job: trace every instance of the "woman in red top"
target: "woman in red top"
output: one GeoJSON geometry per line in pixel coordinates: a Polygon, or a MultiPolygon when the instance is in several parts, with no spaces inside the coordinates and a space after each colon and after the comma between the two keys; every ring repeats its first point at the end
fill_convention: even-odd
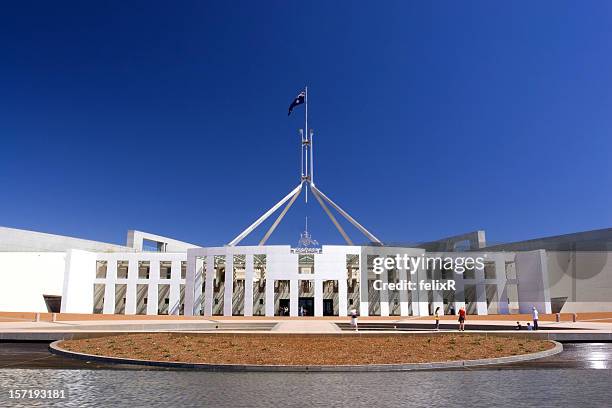
{"type": "Polygon", "coordinates": [[[460,331],[464,331],[464,325],[466,314],[465,308],[463,307],[461,307],[459,311],[459,316],[458,320],[459,322],[459,329],[460,331]]]}

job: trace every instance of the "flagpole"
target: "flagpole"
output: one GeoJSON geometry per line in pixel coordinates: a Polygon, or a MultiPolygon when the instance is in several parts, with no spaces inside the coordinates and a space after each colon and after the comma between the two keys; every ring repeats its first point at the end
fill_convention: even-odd
{"type": "Polygon", "coordinates": [[[310,145],[309,143],[310,149],[310,181],[311,185],[314,185],[314,170],[313,155],[314,157],[313,148],[314,148],[313,143],[314,132],[311,129],[310,136],[310,145]]]}
{"type": "Polygon", "coordinates": [[[308,140],[308,99],[307,86],[305,86],[305,131],[306,137],[308,140]]]}
{"type": "Polygon", "coordinates": [[[299,131],[301,138],[300,150],[301,168],[300,180],[303,180],[304,172],[304,135],[302,130],[300,129],[299,131]]]}
{"type": "MultiPolygon", "coordinates": [[[[309,139],[308,128],[308,97],[307,86],[305,86],[305,101],[304,99],[305,105],[305,126],[304,130],[306,139],[307,142],[309,142],[308,137],[309,139]]],[[[308,143],[306,146],[306,175],[307,179],[309,177],[308,162],[308,154],[309,148],[308,143]]],[[[308,196],[308,188],[306,188],[305,191],[305,201],[307,204],[308,196]]]]}

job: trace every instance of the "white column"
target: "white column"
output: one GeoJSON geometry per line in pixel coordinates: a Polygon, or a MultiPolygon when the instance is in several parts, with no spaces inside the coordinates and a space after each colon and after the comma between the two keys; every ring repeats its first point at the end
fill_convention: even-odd
{"type": "MultiPolygon", "coordinates": [[[[420,316],[419,293],[416,287],[415,289],[411,291],[410,298],[411,305],[412,309],[412,316],[420,316]]],[[[413,273],[408,274],[408,279],[412,282],[418,285],[419,277],[422,273],[419,269],[413,273]]]]}
{"type": "Polygon", "coordinates": [[[413,314],[420,316],[429,316],[429,312],[428,291],[420,289],[420,281],[427,281],[427,271],[421,266],[417,271],[415,280],[417,286],[415,291],[413,291],[413,314]],[[415,302],[415,294],[416,298],[418,307],[414,310],[415,302]]]}
{"type": "Polygon", "coordinates": [[[505,258],[502,254],[502,256],[497,256],[495,260],[496,286],[498,302],[498,309],[497,307],[498,314],[509,314],[509,309],[507,289],[507,284],[505,265],[505,258]]]}
{"type": "Polygon", "coordinates": [[[520,313],[530,313],[534,305],[540,313],[551,313],[551,308],[550,289],[548,279],[548,263],[545,249],[526,252],[517,252],[515,257],[518,285],[518,296],[520,313]]]}
{"type": "Polygon", "coordinates": [[[476,314],[479,315],[487,315],[488,313],[486,299],[486,295],[484,275],[484,268],[475,268],[475,280],[476,302],[477,309],[476,314]]]}
{"type": "Polygon", "coordinates": [[[103,309],[103,314],[114,314],[115,306],[115,287],[117,276],[117,258],[110,258],[107,263],[107,278],[105,284],[104,304],[103,309]]]}
{"type": "Polygon", "coordinates": [[[181,260],[172,260],[171,263],[171,278],[170,282],[169,303],[169,307],[168,314],[173,315],[178,315],[180,311],[180,295],[181,273],[181,260]]]}
{"type": "Polygon", "coordinates": [[[245,279],[244,308],[244,316],[253,316],[253,286],[254,264],[254,254],[247,254],[245,261],[245,279]]]}
{"type": "Polygon", "coordinates": [[[93,313],[94,299],[94,286],[96,282],[96,264],[97,254],[93,252],[71,249],[66,252],[64,279],[62,291],[61,313],[84,313],[89,314],[93,313]]]}
{"type": "Polygon", "coordinates": [[[135,315],[137,306],[137,292],[136,288],[138,275],[138,259],[130,259],[128,262],[128,279],[126,287],[126,294],[125,315],[135,315]]]}
{"type": "Polygon", "coordinates": [[[189,309],[194,311],[194,315],[200,315],[203,313],[204,291],[204,287],[205,283],[204,279],[205,273],[205,262],[203,258],[198,257],[194,257],[195,280],[193,284],[193,288],[192,292],[188,292],[187,287],[188,282],[189,284],[189,263],[188,266],[188,270],[186,282],[185,296],[186,296],[185,300],[186,304],[185,309],[187,310],[187,293],[193,293],[193,298],[192,307],[189,309]]]}
{"type": "Polygon", "coordinates": [[[205,286],[204,309],[204,316],[212,316],[213,304],[214,300],[213,299],[214,295],[213,290],[214,266],[214,256],[209,254],[206,258],[205,286]]]}
{"type": "Polygon", "coordinates": [[[314,316],[319,317],[323,316],[323,281],[320,279],[316,279],[313,281],[314,285],[314,316]]]}
{"type": "Polygon", "coordinates": [[[189,316],[198,315],[201,309],[200,302],[202,291],[202,283],[198,268],[198,262],[196,257],[189,249],[187,252],[187,267],[185,287],[185,302],[184,315],[189,316]]]}
{"type": "MultiPolygon", "coordinates": [[[[408,296],[409,292],[407,287],[405,290],[399,290],[400,306],[400,316],[408,316],[409,314],[408,296]]],[[[403,268],[399,268],[399,278],[400,282],[407,282],[409,279],[409,275],[407,270],[403,268]]]]}
{"type": "Polygon", "coordinates": [[[455,313],[458,314],[459,310],[466,307],[465,300],[465,291],[464,274],[454,273],[453,276],[455,282],[454,305],[455,313]]]}
{"type": "Polygon", "coordinates": [[[348,312],[347,307],[347,279],[345,275],[343,279],[342,275],[338,281],[338,316],[347,316],[348,312]]]}
{"type": "Polygon", "coordinates": [[[291,279],[290,282],[290,316],[294,316],[292,317],[298,316],[298,296],[299,292],[298,283],[298,279],[291,279]]]}
{"type": "Polygon", "coordinates": [[[369,307],[368,278],[367,254],[362,250],[360,254],[359,265],[360,263],[360,279],[359,283],[360,297],[360,316],[369,316],[369,307]]]}
{"type": "Polygon", "coordinates": [[[233,268],[233,253],[227,253],[225,261],[225,279],[224,302],[224,307],[223,316],[232,316],[233,304],[233,275],[234,277],[233,268]]]}
{"type": "Polygon", "coordinates": [[[379,276],[380,280],[382,281],[380,293],[380,315],[381,317],[385,316],[389,316],[389,301],[388,290],[386,289],[386,285],[388,282],[388,271],[384,270],[379,276]]]}
{"type": "Polygon", "coordinates": [[[432,300],[433,312],[435,313],[436,308],[440,306],[440,315],[443,315],[444,313],[443,292],[438,290],[433,290],[432,293],[432,300]]]}
{"type": "Polygon", "coordinates": [[[275,304],[274,295],[274,279],[270,278],[271,277],[266,277],[265,288],[265,315],[268,317],[274,317],[274,308],[275,304]]]}
{"type": "Polygon", "coordinates": [[[147,315],[158,315],[158,287],[160,272],[160,261],[156,259],[157,260],[151,260],[150,265],[148,286],[147,297],[147,315]]]}

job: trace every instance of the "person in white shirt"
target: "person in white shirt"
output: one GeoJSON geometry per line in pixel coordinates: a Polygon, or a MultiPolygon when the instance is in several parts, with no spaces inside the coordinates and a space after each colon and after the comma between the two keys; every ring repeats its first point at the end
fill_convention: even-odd
{"type": "Polygon", "coordinates": [[[357,313],[356,309],[352,309],[350,312],[351,320],[351,327],[353,327],[355,331],[358,331],[358,320],[357,313]]]}
{"type": "Polygon", "coordinates": [[[538,330],[538,321],[539,315],[538,311],[534,305],[532,308],[533,330],[538,330]]]}

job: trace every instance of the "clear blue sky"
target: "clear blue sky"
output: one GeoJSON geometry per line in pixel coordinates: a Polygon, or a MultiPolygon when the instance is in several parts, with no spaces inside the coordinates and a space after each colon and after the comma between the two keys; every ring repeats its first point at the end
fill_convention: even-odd
{"type": "MultiPolygon", "coordinates": [[[[22,2],[4,3],[0,18],[0,225],[123,243],[127,229],[139,229],[205,245],[225,244],[298,183],[297,128],[302,126],[302,106],[288,119],[287,106],[305,83],[310,87],[310,124],[316,129],[316,184],[384,241],[422,241],[484,228],[490,241],[501,242],[612,226],[612,3],[604,1],[428,2],[253,2],[137,2],[22,2]]],[[[341,238],[314,202],[296,204],[270,243],[296,243],[305,215],[309,215],[313,237],[324,243],[341,243],[341,238]]],[[[354,229],[348,228],[356,241],[362,241],[354,229]]]]}

